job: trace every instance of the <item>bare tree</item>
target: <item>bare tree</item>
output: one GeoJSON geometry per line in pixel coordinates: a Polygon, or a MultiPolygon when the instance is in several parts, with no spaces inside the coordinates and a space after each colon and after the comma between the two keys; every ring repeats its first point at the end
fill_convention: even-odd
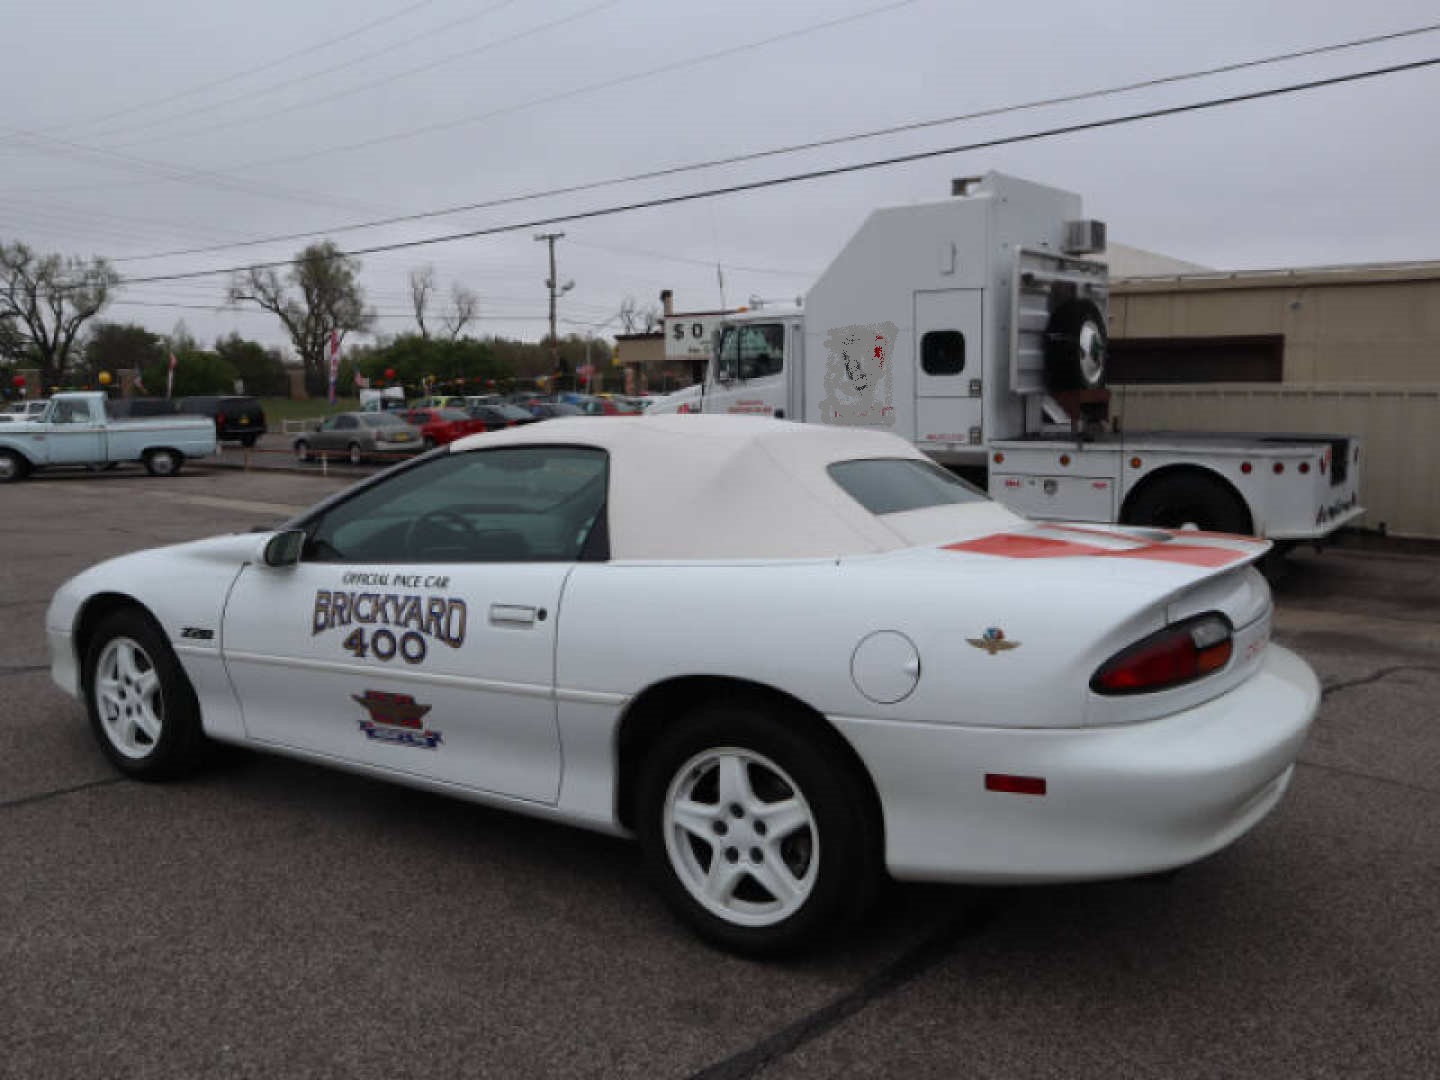
{"type": "Polygon", "coordinates": [[[412,306],[422,338],[428,339],[428,331],[425,324],[425,314],[436,285],[435,271],[433,265],[410,271],[409,282],[412,306]]]}
{"type": "Polygon", "coordinates": [[[106,307],[121,279],[103,258],[84,259],[55,255],[39,255],[23,243],[0,244],[0,328],[4,328],[5,348],[12,353],[32,356],[41,369],[43,385],[62,383],[69,367],[71,351],[85,323],[106,307]]]}
{"type": "Polygon", "coordinates": [[[347,332],[364,332],[374,323],[374,312],[366,309],[363,289],[358,282],[359,260],[341,253],[332,242],[326,241],[306,247],[295,259],[284,281],[270,268],[252,268],[234,275],[226,292],[231,303],[251,302],[280,318],[303,364],[308,392],[323,395],[328,384],[328,347],[332,332],[342,340],[347,332]]]}
{"type": "Polygon", "coordinates": [[[660,328],[662,317],[659,307],[653,304],[641,308],[634,297],[627,295],[621,304],[616,316],[626,334],[649,333],[660,328]]]}
{"type": "Polygon", "coordinates": [[[451,297],[451,312],[444,318],[443,323],[452,341],[458,339],[464,327],[479,317],[479,295],[457,282],[452,284],[451,297]]]}

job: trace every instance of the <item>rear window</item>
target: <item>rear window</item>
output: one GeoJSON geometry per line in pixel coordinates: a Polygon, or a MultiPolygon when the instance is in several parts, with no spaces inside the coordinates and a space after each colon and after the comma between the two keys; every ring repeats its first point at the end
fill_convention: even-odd
{"type": "Polygon", "coordinates": [[[365,415],[360,418],[366,427],[374,428],[407,427],[405,421],[399,417],[389,413],[374,413],[365,415]]]}
{"type": "Polygon", "coordinates": [[[845,492],[873,514],[882,515],[940,506],[988,501],[988,496],[981,490],[932,462],[908,458],[892,459],[866,459],[835,463],[828,466],[829,475],[845,492]]]}
{"type": "Polygon", "coordinates": [[[466,412],[456,408],[447,407],[439,410],[438,414],[441,420],[452,422],[461,422],[468,421],[470,418],[466,412]]]}

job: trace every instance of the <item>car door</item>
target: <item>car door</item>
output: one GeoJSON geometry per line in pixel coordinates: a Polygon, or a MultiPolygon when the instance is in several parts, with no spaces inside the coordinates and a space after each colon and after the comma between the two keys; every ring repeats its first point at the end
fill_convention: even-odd
{"type": "Polygon", "coordinates": [[[548,803],[557,799],[561,766],[554,685],[554,657],[561,596],[567,575],[588,550],[598,520],[602,531],[607,466],[604,452],[584,447],[502,447],[425,460],[363,487],[308,519],[303,554],[293,567],[246,566],[232,590],[223,619],[222,646],[229,675],[242,706],[247,735],[259,742],[466,788],[548,803]]]}
{"type": "Polygon", "coordinates": [[[55,401],[50,416],[50,427],[48,433],[48,459],[51,464],[83,464],[105,460],[105,430],[102,415],[97,415],[97,403],[81,398],[62,398],[55,401]]]}

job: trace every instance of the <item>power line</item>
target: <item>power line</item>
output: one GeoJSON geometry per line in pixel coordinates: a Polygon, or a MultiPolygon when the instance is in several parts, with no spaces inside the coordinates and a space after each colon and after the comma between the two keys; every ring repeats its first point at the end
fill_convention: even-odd
{"type": "MultiPolygon", "coordinates": [[[[610,216],[889,167],[983,149],[987,149],[1186,114],[1425,69],[1440,64],[1439,56],[1410,62],[1272,88],[1045,129],[1027,133],[914,152],[883,158],[690,192],[417,239],[336,252],[339,258],[408,249],[610,216]]],[[[128,283],[181,280],[293,265],[296,259],[283,259],[247,265],[132,278],[128,283]]]]}
{"type": "MultiPolygon", "coordinates": [[[[261,121],[323,104],[394,83],[418,74],[427,74],[442,66],[524,40],[590,16],[617,4],[621,0],[604,0],[582,10],[518,32],[379,78],[289,104],[279,108],[157,136],[113,144],[108,148],[119,148],[163,142],[196,134],[205,134],[261,121]]],[[[397,45],[329,69],[290,80],[288,84],[311,80],[319,76],[392,51],[397,45]]],[[[483,15],[514,4],[518,0],[504,0],[478,14],[483,15]]],[[[123,134],[126,128],[90,137],[104,138],[117,133],[123,134]]],[[[152,128],[170,122],[163,120],[146,125],[152,128]]],[[[446,26],[472,21],[475,15],[446,26]]],[[[214,107],[247,99],[236,98],[214,107]]],[[[210,107],[191,112],[212,111],[210,107]]],[[[439,30],[415,37],[429,36],[439,30]]]]}
{"type": "Polygon", "coordinates": [[[435,0],[420,0],[392,14],[378,18],[348,32],[296,50],[275,59],[245,70],[192,86],[188,89],[119,109],[88,120],[64,122],[37,129],[26,134],[46,133],[76,126],[88,126],[182,98],[242,79],[280,66],[294,59],[312,54],[363,34],[378,27],[397,20],[431,4],[435,0]]]}
{"type": "Polygon", "coordinates": [[[1178,83],[1431,33],[1440,30],[1440,22],[1403,30],[1135,82],[971,112],[911,122],[866,131],[597,180],[434,210],[388,217],[324,229],[273,235],[241,242],[185,248],[121,258],[115,262],[129,262],[207,253],[297,240],[450,216],[688,173],[701,170],[756,161],[774,157],[1062,104],[1071,104],[1169,84],[1178,83]]]}
{"type": "Polygon", "coordinates": [[[569,89],[524,102],[458,118],[341,145],[231,166],[230,170],[253,169],[344,153],[397,141],[406,141],[453,128],[472,125],[496,117],[614,87],[683,69],[865,19],[914,4],[919,0],[891,0],[891,2],[857,12],[811,24],[764,38],[569,89]]]}

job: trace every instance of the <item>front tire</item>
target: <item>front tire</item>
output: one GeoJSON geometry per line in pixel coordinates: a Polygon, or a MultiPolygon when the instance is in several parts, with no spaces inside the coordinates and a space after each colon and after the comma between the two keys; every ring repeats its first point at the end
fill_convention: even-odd
{"type": "Polygon", "coordinates": [[[179,453],[168,449],[157,449],[146,452],[143,459],[145,467],[151,476],[173,476],[181,470],[183,458],[179,453]]]}
{"type": "Polygon", "coordinates": [[[114,766],[131,777],[147,780],[171,779],[187,774],[200,763],[206,745],[195,692],[159,627],[143,612],[129,608],[106,617],[93,636],[84,661],[84,693],[90,721],[103,752],[114,766]]]}
{"type": "Polygon", "coordinates": [[[358,443],[351,442],[348,448],[348,459],[350,464],[355,465],[360,465],[363,461],[363,456],[361,448],[358,443]]]}
{"type": "Polygon", "coordinates": [[[304,440],[298,440],[294,445],[294,451],[296,459],[298,463],[307,463],[311,460],[310,448],[308,442],[304,440]]]}
{"type": "Polygon", "coordinates": [[[777,955],[802,948],[858,918],[875,894],[882,874],[881,848],[868,794],[838,750],[782,713],[745,702],[705,706],[661,739],[643,764],[638,793],[638,831],[647,866],[666,902],[704,938],[724,948],[749,955],[777,955]]]}
{"type": "Polygon", "coordinates": [[[0,451],[0,483],[6,483],[17,482],[24,479],[30,471],[29,463],[24,457],[12,451],[0,451]]]}

